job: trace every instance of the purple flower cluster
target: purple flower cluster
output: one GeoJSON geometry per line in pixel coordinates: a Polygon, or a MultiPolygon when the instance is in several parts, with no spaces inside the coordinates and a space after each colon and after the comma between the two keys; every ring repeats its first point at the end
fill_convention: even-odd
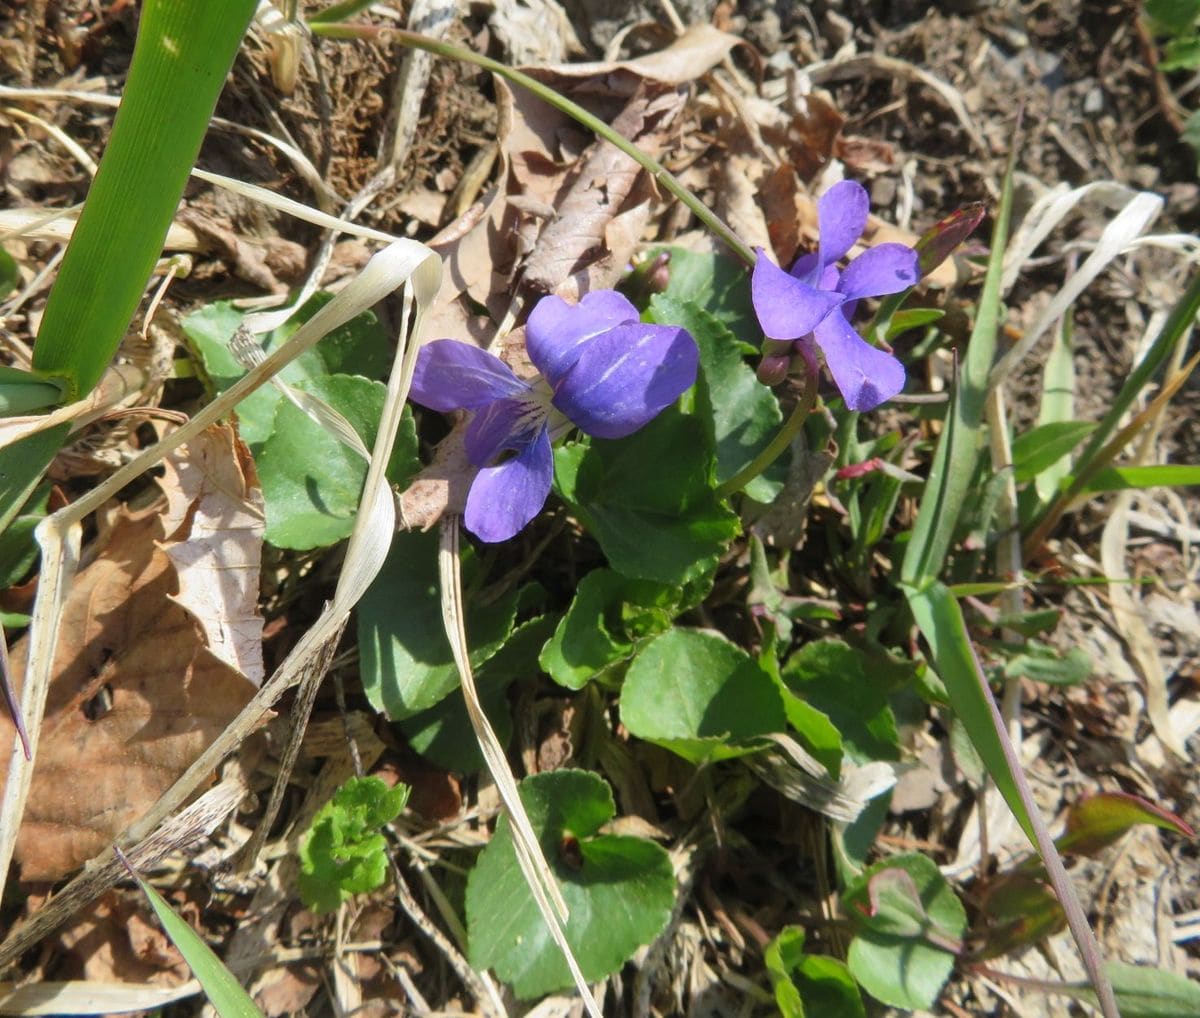
{"type": "Polygon", "coordinates": [[[636,308],[618,292],[603,289],[588,294],[574,307],[555,295],[541,299],[528,317],[525,336],[528,355],[542,376],[534,381],[521,380],[502,360],[472,345],[448,339],[433,341],[419,352],[410,397],[420,405],[442,412],[465,410],[475,413],[464,436],[468,458],[479,470],[469,490],[464,517],[465,527],[486,543],[512,538],[538,513],[550,492],[553,476],[552,442],[574,428],[601,439],[624,438],[647,424],[695,382],[699,354],[693,338],[682,328],[641,323],[636,308]]]}
{"type": "Polygon", "coordinates": [[[867,223],[869,200],[866,190],[856,182],[842,181],[829,188],[818,202],[819,244],[817,252],[800,257],[787,273],[774,264],[760,248],[752,279],[752,304],[768,342],[763,365],[771,375],[772,363],[785,369],[792,351],[804,357],[814,371],[817,347],[848,407],[856,411],[870,410],[901,392],[905,382],[905,369],[893,355],[866,342],[850,324],[859,299],[898,293],[914,285],[920,277],[918,255],[911,247],[889,242],[866,250],[840,271],[835,267],[861,235],[867,223]]]}

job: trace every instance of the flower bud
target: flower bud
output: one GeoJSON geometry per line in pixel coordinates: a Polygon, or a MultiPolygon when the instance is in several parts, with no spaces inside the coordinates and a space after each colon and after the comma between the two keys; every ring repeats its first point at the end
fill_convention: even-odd
{"type": "Polygon", "coordinates": [[[780,384],[787,377],[791,362],[791,354],[777,354],[763,357],[756,372],[758,380],[763,384],[770,387],[780,384]]]}
{"type": "Polygon", "coordinates": [[[670,279],[670,251],[662,251],[651,259],[646,259],[634,265],[621,281],[619,288],[637,307],[645,308],[654,294],[666,292],[670,279]]]}
{"type": "Polygon", "coordinates": [[[986,206],[979,201],[962,207],[924,233],[914,246],[919,256],[919,267],[923,277],[935,269],[975,230],[986,214],[986,206]]]}

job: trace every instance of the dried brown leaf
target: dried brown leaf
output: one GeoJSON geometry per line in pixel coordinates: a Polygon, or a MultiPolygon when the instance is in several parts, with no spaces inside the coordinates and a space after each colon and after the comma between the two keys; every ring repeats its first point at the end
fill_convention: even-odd
{"type": "Polygon", "coordinates": [[[133,892],[111,890],[79,912],[70,925],[57,935],[58,948],[68,956],[67,971],[71,977],[95,983],[136,983],[169,986],[181,985],[190,979],[191,972],[182,957],[158,924],[147,916],[148,908],[133,892]]]}
{"type": "Polygon", "coordinates": [[[702,76],[724,60],[736,45],[748,45],[740,37],[721,31],[707,22],[691,26],[669,46],[660,51],[630,60],[565,64],[540,69],[539,77],[548,73],[566,79],[606,78],[614,81],[626,77],[675,85],[684,84],[702,76]]]}
{"type": "MultiPolygon", "coordinates": [[[[25,880],[58,879],[98,853],[150,807],[249,700],[255,689],[250,681],[209,647],[205,624],[179,603],[180,580],[165,543],[167,520],[176,526],[168,548],[191,537],[193,525],[255,512],[256,487],[252,472],[214,462],[215,476],[196,477],[220,447],[233,448],[227,429],[217,428],[194,445],[196,460],[184,453],[174,471],[196,485],[196,499],[186,505],[177,499],[172,511],[166,498],[144,511],[120,509],[94,560],[79,573],[65,605],[29,800],[15,850],[25,880]],[[243,483],[241,507],[236,483],[243,483]]],[[[27,644],[23,639],[13,650],[14,674],[24,675],[27,644]]],[[[239,613],[223,609],[215,633],[239,613]]],[[[236,634],[244,658],[248,655],[244,628],[236,634]]],[[[0,780],[7,779],[7,762],[0,764],[0,780]]],[[[7,718],[0,718],[0,733],[7,734],[7,718]]],[[[243,533],[238,540],[255,541],[243,533]]]]}
{"type": "Polygon", "coordinates": [[[164,476],[160,483],[169,504],[162,523],[169,539],[164,547],[179,576],[179,592],[173,600],[190,611],[203,626],[210,651],[259,686],[264,676],[262,649],[263,620],[258,610],[261,553],[265,521],[256,470],[248,449],[229,427],[213,427],[188,444],[187,456],[166,459],[164,476]]]}
{"type": "MultiPolygon", "coordinates": [[[[605,256],[605,229],[616,215],[647,200],[649,193],[634,189],[644,171],[633,159],[610,144],[599,142],[585,163],[574,176],[570,187],[559,203],[557,217],[547,225],[525,267],[523,284],[536,294],[557,293],[567,299],[578,299],[586,289],[610,286],[617,277],[604,278],[597,273],[574,277],[605,256]]],[[[649,86],[638,91],[612,122],[613,129],[651,155],[658,155],[665,145],[686,98],[678,91],[661,92],[649,86]]]]}
{"type": "Polygon", "coordinates": [[[459,422],[451,433],[439,443],[435,451],[433,461],[419,472],[412,484],[399,497],[400,523],[407,529],[427,530],[436,525],[446,513],[463,513],[468,491],[477,470],[468,459],[463,441],[466,428],[465,422],[459,422]]]}

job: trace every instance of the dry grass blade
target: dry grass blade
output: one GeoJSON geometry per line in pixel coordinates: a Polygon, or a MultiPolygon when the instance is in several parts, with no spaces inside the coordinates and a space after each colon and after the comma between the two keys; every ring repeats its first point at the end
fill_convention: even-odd
{"type": "Polygon", "coordinates": [[[1096,201],[1115,210],[1127,204],[1137,193],[1124,186],[1111,181],[1098,181],[1073,189],[1062,183],[1049,189],[1037,199],[1024,216],[1006,247],[1001,285],[1002,293],[1007,293],[1015,283],[1026,263],[1041,244],[1068,214],[1085,202],[1096,201]]]}
{"type": "Polygon", "coordinates": [[[777,750],[747,757],[745,763],[762,780],[791,800],[838,822],[853,823],[870,801],[896,784],[896,771],[885,761],[874,761],[859,767],[845,766],[845,772],[839,781],[831,778],[826,768],[806,751],[796,740],[785,734],[769,735],[777,750]]]}
{"type": "MultiPolygon", "coordinates": [[[[94,859],[47,904],[23,924],[12,930],[0,947],[0,967],[6,966],[62,923],[79,909],[105,892],[128,874],[111,850],[107,850],[94,859]]],[[[138,867],[149,869],[168,854],[191,846],[217,829],[241,802],[248,790],[240,777],[231,777],[209,790],[150,836],[128,850],[127,855],[138,867]]]]}
{"type": "MultiPolygon", "coordinates": [[[[275,377],[271,381],[325,430],[368,460],[368,471],[354,529],[329,611],[345,625],[346,617],[384,565],[396,524],[396,507],[384,472],[389,462],[414,371],[424,308],[432,302],[440,284],[440,270],[413,277],[414,288],[405,290],[401,330],[374,450],[369,453],[347,419],[323,401],[294,389],[275,377]],[[413,315],[414,289],[417,312],[413,315]]],[[[292,726],[268,804],[261,821],[240,856],[244,865],[252,865],[262,848],[281,805],[325,668],[310,670],[303,679],[292,717],[292,726]]],[[[250,350],[240,343],[244,353],[250,350]]]]}
{"type": "MultiPolygon", "coordinates": [[[[1130,585],[1126,557],[1129,533],[1129,512],[1136,498],[1133,490],[1118,493],[1110,509],[1110,514],[1103,531],[1100,549],[1104,574],[1109,580],[1108,591],[1114,621],[1145,684],[1146,711],[1155,733],[1164,746],[1183,761],[1188,759],[1187,749],[1170,721],[1166,674],[1152,633],[1144,618],[1139,601],[1130,585]]],[[[1164,401],[1158,407],[1137,444],[1131,464],[1153,462],[1156,443],[1167,406],[1164,401]]],[[[1169,375],[1177,374],[1185,350],[1184,343],[1176,347],[1169,375]]]]}
{"type": "Polygon", "coordinates": [[[0,983],[0,1015],[99,1015],[154,1010],[199,994],[201,990],[200,983],[194,979],[174,988],[132,983],[101,983],[83,980],[44,982],[18,986],[0,983]]]}
{"type": "Polygon", "coordinates": [[[328,213],[321,211],[262,187],[199,169],[193,169],[192,176],[317,226],[387,243],[392,243],[398,240],[395,236],[350,222],[328,213]]]}
{"type": "Polygon", "coordinates": [[[1072,274],[1015,346],[1005,354],[993,368],[989,376],[989,385],[994,388],[1002,383],[1045,333],[1074,303],[1082,292],[1109,263],[1127,249],[1163,208],[1163,198],[1145,191],[1135,195],[1106,227],[1092,252],[1076,272],[1072,274]]]}
{"type": "Polygon", "coordinates": [[[554,940],[561,950],[586,1009],[593,1018],[602,1018],[602,1014],[580,969],[565,935],[562,924],[568,917],[567,906],[534,832],[503,749],[482,708],[470,664],[465,629],[459,553],[459,525],[456,517],[449,517],[442,522],[439,564],[443,620],[459,675],[468,715],[486,764],[499,792],[509,820],[515,854],[528,886],[554,940]]]}
{"type": "Polygon", "coordinates": [[[81,528],[77,519],[64,518],[61,513],[46,518],[37,526],[36,535],[42,550],[41,577],[30,629],[29,663],[20,698],[21,713],[28,731],[30,759],[26,758],[26,747],[20,736],[14,737],[10,758],[8,777],[0,803],[0,895],[4,888],[32,779],[54,656],[54,648],[68,592],[80,558],[81,528]]]}
{"type": "MultiPolygon", "coordinates": [[[[441,273],[439,257],[419,242],[400,240],[376,254],[355,279],[297,331],[291,339],[180,428],[112,475],[107,481],[38,526],[43,552],[42,576],[32,626],[29,670],[22,696],[22,712],[32,731],[36,764],[36,729],[42,718],[61,606],[78,564],[78,522],[176,448],[229,412],[238,402],[327,334],[409,281],[416,310],[412,320],[413,341],[397,350],[409,375],[394,371],[365,487],[362,505],[333,601],[276,672],[224,732],[161,797],[153,809],[127,832],[123,845],[144,837],[184,802],[228,753],[259,724],[279,697],[305,674],[311,661],[320,659],[341,634],[349,612],[381,567],[394,525],[395,510],[384,474],[407,392],[424,313],[437,294],[441,273]]],[[[5,881],[29,789],[32,770],[19,739],[14,739],[12,766],[4,794],[0,824],[0,892],[5,881]]]]}

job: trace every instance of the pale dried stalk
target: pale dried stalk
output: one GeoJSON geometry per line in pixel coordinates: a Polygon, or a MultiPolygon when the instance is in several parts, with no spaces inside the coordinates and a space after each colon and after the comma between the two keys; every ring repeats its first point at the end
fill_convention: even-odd
{"type": "Polygon", "coordinates": [[[100,983],[90,980],[40,982],[19,986],[12,983],[0,983],[0,1015],[34,1016],[39,1015],[83,1015],[153,1011],[203,992],[198,980],[193,979],[176,987],[131,983],[100,983]]]}
{"type": "Polygon", "coordinates": [[[1082,292],[1108,264],[1126,250],[1158,214],[1163,204],[1163,197],[1147,192],[1140,192],[1135,195],[1105,228],[1091,253],[1078,270],[1068,277],[1061,288],[1018,342],[992,368],[987,382],[992,389],[1003,383],[1015,367],[1023,360],[1046,331],[1067,312],[1082,292]]]}
{"type": "MultiPolygon", "coordinates": [[[[402,372],[393,371],[360,509],[334,599],[276,672],[230,725],[120,841],[122,846],[146,836],[187,799],[229,752],[260,724],[275,702],[340,635],[349,612],[381,568],[395,525],[394,504],[384,473],[407,394],[423,317],[439,290],[441,271],[439,257],[417,241],[400,240],[376,254],[360,274],[278,349],[184,425],[113,474],[106,482],[40,524],[37,531],[43,551],[42,573],[30,636],[31,648],[22,703],[23,716],[35,729],[31,736],[36,757],[36,728],[42,717],[61,607],[77,566],[78,552],[64,553],[67,535],[83,518],[173,450],[228,413],[237,403],[320,339],[408,281],[415,306],[412,329],[413,339],[405,348],[402,372]]],[[[33,765],[27,762],[19,738],[14,736],[12,761],[0,815],[0,889],[2,893],[26,801],[33,765]]]]}
{"type": "Polygon", "coordinates": [[[36,758],[55,647],[67,596],[80,559],[81,528],[77,519],[63,517],[61,511],[42,520],[36,527],[35,534],[42,549],[39,583],[30,629],[26,673],[21,693],[21,715],[26,726],[30,757],[26,759],[25,746],[19,734],[15,732],[10,757],[8,777],[0,803],[0,896],[5,885],[32,778],[33,762],[36,758]]]}
{"type": "MultiPolygon", "coordinates": [[[[1160,742],[1180,760],[1188,761],[1187,749],[1171,722],[1167,689],[1167,677],[1153,636],[1140,609],[1139,601],[1127,584],[1129,576],[1126,560],[1129,532],[1129,513],[1137,493],[1122,490],[1113,502],[1101,538],[1101,562],[1105,577],[1109,579],[1108,590],[1114,622],[1144,683],[1147,715],[1160,742]]],[[[1153,414],[1135,448],[1131,464],[1142,465],[1152,460],[1167,405],[1164,401],[1153,414]]],[[[1180,342],[1175,349],[1165,376],[1170,377],[1178,372],[1186,350],[1186,342],[1180,342]]],[[[1143,341],[1142,350],[1150,344],[1143,341]]]]}
{"type": "MultiPolygon", "coordinates": [[[[270,381],[329,434],[368,460],[368,475],[333,603],[337,610],[349,613],[383,566],[396,525],[395,504],[385,475],[409,389],[420,344],[414,322],[411,342],[405,342],[412,311],[412,293],[405,289],[401,327],[374,452],[369,452],[346,418],[323,400],[285,384],[277,375],[270,381]]],[[[323,668],[312,670],[303,678],[293,712],[291,730],[264,815],[240,855],[241,866],[252,866],[260,853],[276,817],[298,755],[318,687],[328,667],[328,660],[323,668]]],[[[262,355],[259,347],[249,347],[235,336],[236,354],[255,364],[262,355]]],[[[331,652],[336,641],[328,645],[331,652]]]]}
{"type": "MultiPolygon", "coordinates": [[[[48,903],[23,924],[14,929],[0,946],[0,968],[5,967],[57,927],[75,912],[128,876],[128,872],[111,851],[107,850],[93,860],[48,903]]],[[[205,793],[149,837],[127,851],[128,858],[139,870],[148,870],[169,853],[186,848],[213,833],[239,804],[248,790],[240,776],[232,776],[205,793]]]]}
{"type": "Polygon", "coordinates": [[[467,712],[487,767],[497,787],[508,818],[515,855],[538,908],[554,940],[562,952],[585,1007],[592,1018],[604,1018],[567,941],[562,925],[568,917],[567,907],[522,803],[516,783],[503,749],[482,707],[470,664],[465,630],[459,550],[459,527],[457,517],[451,516],[442,521],[439,567],[443,620],[459,675],[467,712]]]}

